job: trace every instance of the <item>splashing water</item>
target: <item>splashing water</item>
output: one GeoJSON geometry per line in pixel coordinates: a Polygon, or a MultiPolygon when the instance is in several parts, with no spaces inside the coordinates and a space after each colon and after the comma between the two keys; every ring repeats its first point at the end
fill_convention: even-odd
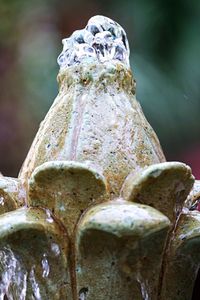
{"type": "Polygon", "coordinates": [[[0,205],[4,206],[5,201],[4,203],[4,197],[0,197],[0,205]]]}
{"type": "Polygon", "coordinates": [[[140,274],[137,275],[137,280],[140,285],[141,295],[142,293],[142,298],[145,300],[150,300],[150,298],[148,292],[148,282],[147,282],[142,279],[140,274]]]}
{"type": "Polygon", "coordinates": [[[35,266],[33,266],[30,273],[29,278],[32,288],[34,297],[34,299],[39,300],[43,299],[41,298],[39,285],[36,280],[35,275],[35,266]]]}
{"type": "Polygon", "coordinates": [[[88,289],[89,288],[82,288],[79,292],[79,300],[86,300],[87,299],[88,289]]]}
{"type": "Polygon", "coordinates": [[[6,296],[7,298],[5,299],[12,300],[25,300],[27,287],[27,273],[23,268],[23,267],[16,258],[12,250],[7,247],[4,247],[0,252],[0,272],[1,276],[0,285],[0,300],[4,300],[6,296]]]}
{"type": "Polygon", "coordinates": [[[43,258],[41,263],[42,265],[43,272],[42,276],[44,277],[48,277],[50,269],[48,261],[46,254],[43,254],[43,258]]]}
{"type": "Polygon", "coordinates": [[[119,61],[125,65],[128,69],[130,67],[129,60],[129,46],[125,31],[119,24],[112,20],[106,17],[102,16],[93,16],[88,22],[85,29],[75,31],[70,37],[62,40],[63,46],[63,50],[58,58],[58,63],[61,69],[64,69],[72,65],[81,63],[84,60],[91,61],[95,61],[103,63],[106,61],[115,60],[119,61]]]}
{"type": "MultiPolygon", "coordinates": [[[[40,284],[36,277],[35,264],[29,270],[25,267],[23,263],[14,253],[8,246],[1,248],[0,251],[0,300],[6,300],[4,299],[13,300],[23,300],[27,299],[28,295],[31,291],[32,297],[31,299],[38,300],[42,300],[40,288],[40,284]],[[29,293],[28,292],[28,285],[29,287],[29,293]]],[[[41,262],[42,277],[47,278],[49,274],[50,270],[49,261],[48,263],[47,255],[44,253],[41,262]]]]}

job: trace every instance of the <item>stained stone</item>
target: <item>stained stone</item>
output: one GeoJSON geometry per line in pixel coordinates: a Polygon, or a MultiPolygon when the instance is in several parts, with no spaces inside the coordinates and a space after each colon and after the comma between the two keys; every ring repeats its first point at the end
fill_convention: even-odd
{"type": "Polygon", "coordinates": [[[200,186],[199,181],[194,181],[190,167],[180,162],[167,162],[157,137],[144,115],[135,95],[136,86],[129,62],[129,46],[125,31],[118,23],[104,16],[95,16],[90,19],[84,29],[75,31],[70,37],[63,40],[63,50],[58,58],[60,69],[58,76],[59,93],[41,125],[21,169],[18,178],[0,177],[0,299],[17,300],[169,300],[190,300],[200,260],[200,215],[199,208],[200,186]]]}

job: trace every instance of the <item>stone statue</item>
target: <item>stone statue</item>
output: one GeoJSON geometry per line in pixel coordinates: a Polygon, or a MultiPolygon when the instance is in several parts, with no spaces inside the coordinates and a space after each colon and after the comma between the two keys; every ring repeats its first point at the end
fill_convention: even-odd
{"type": "Polygon", "coordinates": [[[198,200],[200,196],[200,185],[191,174],[191,169],[183,163],[166,161],[156,134],[147,121],[135,96],[135,83],[129,66],[129,46],[125,31],[121,26],[107,17],[95,16],[90,19],[85,29],[76,31],[68,38],[63,40],[63,50],[58,59],[60,70],[58,75],[59,93],[39,129],[17,179],[0,176],[0,299],[73,300],[185,300],[191,299],[200,259],[200,214],[198,210],[198,200]]]}

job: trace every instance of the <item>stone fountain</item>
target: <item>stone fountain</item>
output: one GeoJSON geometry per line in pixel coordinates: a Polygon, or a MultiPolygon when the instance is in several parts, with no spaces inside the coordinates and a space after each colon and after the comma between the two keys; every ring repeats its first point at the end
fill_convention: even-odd
{"type": "Polygon", "coordinates": [[[60,70],[58,75],[59,93],[39,129],[19,174],[18,178],[0,177],[0,300],[58,300],[187,300],[191,299],[194,284],[199,267],[200,255],[200,215],[199,211],[200,185],[192,176],[190,167],[180,162],[166,162],[164,155],[156,135],[144,116],[140,106],[135,97],[135,81],[131,72],[129,62],[129,47],[125,31],[120,25],[108,18],[101,16],[95,16],[90,19],[85,29],[76,31],[68,38],[63,40],[63,50],[58,59],[60,70]]]}

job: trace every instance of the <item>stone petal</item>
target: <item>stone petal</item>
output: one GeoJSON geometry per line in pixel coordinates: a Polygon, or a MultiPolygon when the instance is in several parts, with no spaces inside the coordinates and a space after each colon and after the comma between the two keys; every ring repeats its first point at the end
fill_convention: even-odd
{"type": "Polygon", "coordinates": [[[194,185],[192,189],[185,202],[185,206],[189,208],[193,209],[193,205],[195,209],[196,204],[195,206],[195,204],[199,199],[200,201],[200,180],[195,180],[194,185]]]}
{"type": "Polygon", "coordinates": [[[77,292],[79,299],[95,300],[100,300],[111,299],[120,300],[124,299],[128,300],[137,299],[154,299],[157,292],[159,276],[166,236],[170,225],[169,219],[155,209],[145,205],[137,204],[121,200],[98,205],[88,210],[81,219],[77,227],[77,231],[75,247],[77,292]]]}
{"type": "Polygon", "coordinates": [[[194,179],[191,173],[190,167],[182,163],[178,162],[163,162],[165,163],[155,164],[144,169],[136,173],[136,172],[130,174],[125,181],[121,191],[121,196],[128,201],[132,201],[148,205],[153,207],[160,211],[164,214],[173,222],[175,222],[176,217],[181,211],[185,200],[191,189],[193,185],[194,179]]]}
{"type": "Polygon", "coordinates": [[[39,300],[43,299],[54,300],[66,299],[71,300],[71,291],[69,269],[67,258],[68,254],[68,240],[66,232],[63,227],[56,222],[51,216],[49,211],[35,208],[22,208],[15,211],[4,214],[0,216],[0,275],[1,279],[0,288],[0,299],[17,299],[21,300],[28,299],[35,299],[39,300]]]}
{"type": "Polygon", "coordinates": [[[86,208],[91,205],[105,200],[106,184],[104,177],[97,172],[94,168],[89,167],[85,164],[76,162],[60,161],[54,161],[45,163],[35,169],[30,180],[29,203],[31,206],[48,207],[64,224],[71,235],[79,217],[86,208]]]}
{"type": "Polygon", "coordinates": [[[163,279],[163,283],[161,289],[161,295],[160,300],[175,300],[179,299],[184,300],[192,299],[193,288],[199,267],[200,255],[200,213],[197,211],[193,211],[181,215],[178,221],[177,227],[169,248],[167,252],[168,254],[165,263],[165,267],[163,279]]]}
{"type": "Polygon", "coordinates": [[[26,201],[26,193],[25,189],[22,184],[21,181],[15,178],[7,177],[0,176],[0,214],[1,214],[14,210],[19,207],[24,205],[26,201]]]}

